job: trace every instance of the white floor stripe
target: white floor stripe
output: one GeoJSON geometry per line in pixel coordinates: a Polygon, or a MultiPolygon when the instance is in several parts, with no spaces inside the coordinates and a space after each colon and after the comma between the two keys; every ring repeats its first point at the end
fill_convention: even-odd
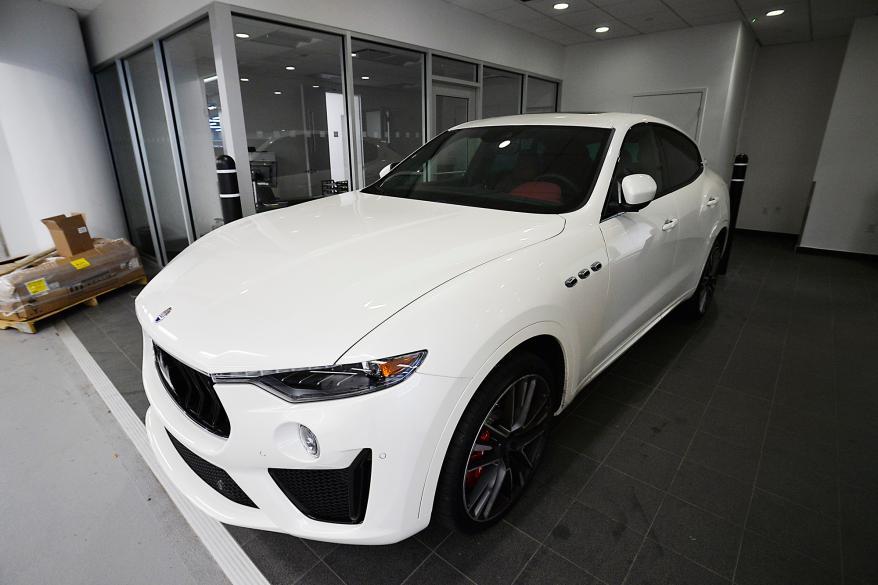
{"type": "Polygon", "coordinates": [[[211,518],[194,506],[172,483],[157,462],[150,446],[144,425],[70,328],[65,322],[56,324],[57,331],[70,352],[105,403],[178,509],[208,550],[233,585],[269,585],[267,580],[221,523],[211,518]]]}

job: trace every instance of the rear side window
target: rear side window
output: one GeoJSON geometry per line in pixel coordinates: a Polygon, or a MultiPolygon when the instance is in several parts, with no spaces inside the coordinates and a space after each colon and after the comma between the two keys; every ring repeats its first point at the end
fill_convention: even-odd
{"type": "Polygon", "coordinates": [[[644,124],[632,127],[627,134],[621,148],[619,163],[618,181],[631,174],[648,174],[655,180],[658,194],[665,192],[663,188],[663,179],[661,159],[652,126],[644,124]]]}
{"type": "Polygon", "coordinates": [[[662,160],[652,124],[638,124],[629,129],[622,144],[618,161],[602,213],[601,220],[606,219],[621,212],[621,182],[624,177],[634,174],[647,174],[655,180],[657,187],[657,198],[666,192],[663,188],[663,177],[662,160]]]}
{"type": "Polygon", "coordinates": [[[664,158],[664,166],[665,192],[676,190],[693,181],[702,172],[702,161],[697,146],[687,137],[674,129],[664,126],[655,126],[655,130],[664,158]]]}

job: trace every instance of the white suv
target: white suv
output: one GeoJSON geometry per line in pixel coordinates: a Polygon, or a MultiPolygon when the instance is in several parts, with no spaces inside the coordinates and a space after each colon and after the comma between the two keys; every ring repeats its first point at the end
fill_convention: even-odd
{"type": "Polygon", "coordinates": [[[470,532],[498,521],[522,494],[544,454],[550,422],[582,388],[676,306],[686,300],[695,316],[708,309],[729,224],[728,191],[719,176],[704,167],[696,144],[662,120],[631,114],[539,114],[482,120],[458,126],[427,143],[368,188],[246,218],[212,232],[186,249],[141,292],[135,306],[144,331],[144,383],[151,405],[146,418],[152,444],[165,471],[199,507],[223,522],[327,541],[366,544],[392,543],[420,531],[434,518],[470,532]]]}

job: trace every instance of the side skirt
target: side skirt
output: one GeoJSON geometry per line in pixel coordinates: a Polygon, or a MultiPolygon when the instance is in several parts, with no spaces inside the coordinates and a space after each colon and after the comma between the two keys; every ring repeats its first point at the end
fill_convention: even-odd
{"type": "Polygon", "coordinates": [[[683,302],[691,298],[697,287],[687,291],[671,303],[662,311],[636,331],[614,351],[589,373],[586,377],[578,386],[574,393],[565,399],[563,406],[556,414],[560,413],[589,383],[611,365],[674,309],[683,302]]]}

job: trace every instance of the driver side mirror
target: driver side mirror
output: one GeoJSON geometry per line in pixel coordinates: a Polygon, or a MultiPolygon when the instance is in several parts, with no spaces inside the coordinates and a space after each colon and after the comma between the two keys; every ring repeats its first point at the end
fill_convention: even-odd
{"type": "Polygon", "coordinates": [[[634,174],[623,177],[621,184],[621,188],[623,201],[621,202],[624,209],[631,211],[637,211],[645,207],[655,198],[657,191],[657,185],[654,179],[648,174],[634,174]]]}
{"type": "Polygon", "coordinates": [[[379,171],[379,178],[384,178],[394,167],[398,165],[398,162],[394,162],[387,165],[379,171]]]}

